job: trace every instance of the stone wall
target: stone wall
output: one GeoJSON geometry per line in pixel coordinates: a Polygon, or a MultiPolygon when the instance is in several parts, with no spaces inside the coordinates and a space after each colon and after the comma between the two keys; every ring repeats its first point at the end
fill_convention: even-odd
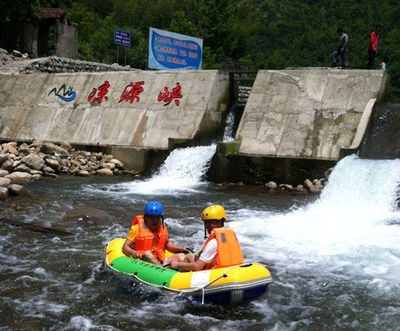
{"type": "Polygon", "coordinates": [[[240,141],[239,155],[270,157],[335,160],[340,159],[340,151],[351,146],[364,111],[369,101],[374,98],[378,102],[384,98],[387,91],[389,79],[385,71],[377,70],[346,70],[322,68],[306,70],[299,69],[291,70],[264,70],[259,72],[253,86],[239,127],[236,136],[236,140],[240,141]]]}

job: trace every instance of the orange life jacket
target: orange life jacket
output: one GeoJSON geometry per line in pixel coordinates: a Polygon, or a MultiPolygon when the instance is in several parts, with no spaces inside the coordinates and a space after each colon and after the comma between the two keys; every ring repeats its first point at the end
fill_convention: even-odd
{"type": "Polygon", "coordinates": [[[211,233],[209,237],[203,246],[202,251],[203,251],[209,241],[215,238],[217,241],[217,254],[211,262],[206,265],[205,269],[211,269],[230,266],[235,265],[243,264],[244,262],[242,251],[234,230],[230,228],[215,228],[211,233]]]}
{"type": "Polygon", "coordinates": [[[168,232],[165,226],[164,221],[162,221],[157,230],[157,233],[153,233],[153,232],[149,230],[144,220],[144,215],[137,215],[131,225],[138,225],[139,231],[136,237],[135,242],[134,249],[142,254],[146,251],[152,251],[154,256],[158,258],[161,261],[163,261],[165,257],[165,245],[168,239],[168,232]],[[155,239],[157,242],[157,246],[155,250],[153,243],[155,239]]]}

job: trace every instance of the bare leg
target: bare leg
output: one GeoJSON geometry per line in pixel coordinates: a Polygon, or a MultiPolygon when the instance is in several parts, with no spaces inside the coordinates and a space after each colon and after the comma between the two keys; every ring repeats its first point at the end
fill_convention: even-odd
{"type": "Polygon", "coordinates": [[[147,261],[159,266],[162,266],[158,259],[150,252],[152,251],[146,251],[142,254],[142,258],[147,261]]]}

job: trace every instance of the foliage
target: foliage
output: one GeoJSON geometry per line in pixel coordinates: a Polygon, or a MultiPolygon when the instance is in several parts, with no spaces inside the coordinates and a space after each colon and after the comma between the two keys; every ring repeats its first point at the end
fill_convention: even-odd
{"type": "MultiPolygon", "coordinates": [[[[28,17],[40,6],[56,6],[66,9],[70,20],[79,25],[79,55],[81,59],[111,63],[116,61],[116,47],[113,43],[113,28],[131,31],[132,45],[127,51],[127,63],[134,67],[145,69],[147,64],[147,55],[149,26],[196,37],[203,39],[203,69],[220,68],[279,69],[287,67],[306,66],[330,66],[330,53],[335,50],[337,41],[336,29],[341,25],[349,37],[349,56],[351,68],[365,68],[367,61],[367,47],[370,34],[377,23],[384,26],[380,36],[379,49],[376,65],[380,63],[385,55],[389,57],[388,69],[393,90],[400,89],[400,0],[381,0],[379,3],[373,0],[345,0],[341,1],[327,0],[155,0],[104,0],[100,2],[95,0],[46,0],[23,1],[24,7],[21,0],[3,0],[0,12],[0,23],[28,17]]],[[[119,63],[123,58],[123,47],[119,49],[119,63]]]]}

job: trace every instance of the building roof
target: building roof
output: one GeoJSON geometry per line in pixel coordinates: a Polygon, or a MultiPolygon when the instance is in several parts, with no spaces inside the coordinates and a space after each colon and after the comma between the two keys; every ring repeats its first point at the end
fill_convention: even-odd
{"type": "Polygon", "coordinates": [[[56,8],[40,8],[36,14],[40,19],[49,19],[60,18],[66,14],[66,11],[62,9],[56,8]]]}

